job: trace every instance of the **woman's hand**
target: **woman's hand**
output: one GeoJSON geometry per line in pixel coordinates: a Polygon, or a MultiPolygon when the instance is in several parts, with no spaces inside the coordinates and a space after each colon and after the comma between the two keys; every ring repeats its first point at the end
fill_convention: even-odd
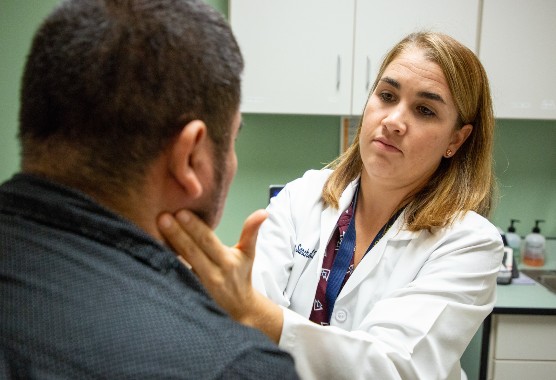
{"type": "Polygon", "coordinates": [[[210,228],[191,212],[183,210],[177,213],[175,217],[169,214],[162,214],[157,222],[161,233],[181,258],[187,262],[211,295],[219,305],[223,308],[237,321],[246,325],[258,328],[264,332],[277,343],[281,333],[283,321],[282,310],[252,287],[251,278],[257,235],[260,226],[268,216],[265,210],[257,210],[246,219],[238,243],[232,247],[224,246],[210,228]]]}

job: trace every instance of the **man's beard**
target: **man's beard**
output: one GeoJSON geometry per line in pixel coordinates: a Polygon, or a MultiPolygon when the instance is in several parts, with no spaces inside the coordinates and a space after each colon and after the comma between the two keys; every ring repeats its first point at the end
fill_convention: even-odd
{"type": "Polygon", "coordinates": [[[224,207],[226,194],[222,194],[225,192],[224,185],[224,180],[225,176],[224,169],[226,166],[224,162],[226,156],[222,152],[214,153],[214,160],[215,164],[213,168],[214,185],[211,190],[211,194],[206,206],[202,209],[196,210],[195,214],[209,226],[214,229],[220,220],[216,220],[223,210],[220,209],[224,207]]]}

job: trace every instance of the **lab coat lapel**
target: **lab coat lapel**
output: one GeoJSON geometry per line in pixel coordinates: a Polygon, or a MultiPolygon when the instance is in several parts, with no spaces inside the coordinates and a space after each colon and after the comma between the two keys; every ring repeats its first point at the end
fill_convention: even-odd
{"type": "Polygon", "coordinates": [[[410,240],[416,238],[419,234],[407,230],[403,228],[405,218],[403,212],[396,221],[379,242],[366,254],[348,280],[338,295],[337,301],[341,299],[355,289],[376,267],[381,260],[384,254],[388,251],[388,247],[392,242],[402,240],[410,240]]]}

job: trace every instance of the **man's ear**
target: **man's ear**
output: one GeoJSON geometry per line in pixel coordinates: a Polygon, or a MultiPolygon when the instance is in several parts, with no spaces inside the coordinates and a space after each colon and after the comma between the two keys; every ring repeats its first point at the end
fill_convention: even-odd
{"type": "Polygon", "coordinates": [[[203,186],[199,176],[203,174],[198,172],[203,159],[203,151],[206,147],[207,129],[205,123],[199,120],[193,120],[184,126],[171,148],[170,161],[170,170],[175,179],[189,196],[194,199],[200,197],[203,192],[203,186]]]}

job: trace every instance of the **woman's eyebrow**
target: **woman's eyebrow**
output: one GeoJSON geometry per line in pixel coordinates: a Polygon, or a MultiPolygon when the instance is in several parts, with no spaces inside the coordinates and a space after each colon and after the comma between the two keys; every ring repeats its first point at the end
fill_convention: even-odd
{"type": "Polygon", "coordinates": [[[431,100],[438,101],[444,104],[446,104],[445,100],[438,94],[430,92],[422,91],[424,92],[418,92],[417,96],[422,97],[431,100]]]}
{"type": "MultiPolygon", "coordinates": [[[[436,93],[426,91],[422,91],[417,93],[417,96],[431,100],[438,101],[442,103],[446,104],[445,100],[442,97],[442,96],[436,93]]],[[[401,84],[396,80],[390,77],[384,77],[379,81],[386,83],[399,90],[401,88],[401,84]]]]}
{"type": "Polygon", "coordinates": [[[390,77],[382,77],[380,81],[384,82],[392,86],[397,89],[400,89],[401,86],[399,82],[394,79],[390,77]]]}

